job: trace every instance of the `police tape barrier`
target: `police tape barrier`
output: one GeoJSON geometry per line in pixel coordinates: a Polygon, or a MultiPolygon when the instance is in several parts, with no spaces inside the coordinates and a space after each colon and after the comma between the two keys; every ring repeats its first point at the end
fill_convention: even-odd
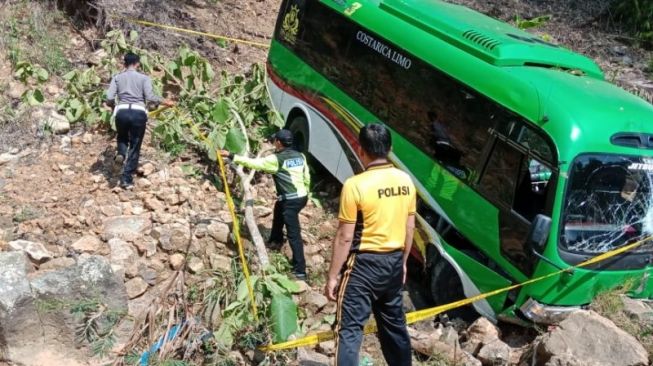
{"type": "Polygon", "coordinates": [[[115,17],[132,23],[150,27],[154,27],[173,31],[178,32],[202,36],[210,38],[248,45],[261,48],[267,49],[271,46],[269,44],[252,41],[229,37],[214,34],[205,32],[196,31],[178,27],[137,19],[118,16],[115,17]]]}
{"type": "MultiPolygon", "coordinates": [[[[219,150],[217,150],[216,154],[221,177],[223,184],[227,203],[233,223],[233,231],[235,240],[237,244],[240,259],[251,305],[253,317],[257,323],[258,321],[258,312],[252,285],[251,278],[247,262],[244,253],[244,248],[240,234],[240,227],[233,200],[231,194],[227,179],[225,165],[219,150]]],[[[183,122],[188,124],[194,135],[198,136],[201,139],[209,146],[207,136],[199,130],[197,126],[193,124],[191,120],[187,119],[183,122]]],[[[169,108],[170,107],[163,106],[147,114],[150,118],[156,118],[160,113],[169,108]]],[[[172,107],[172,110],[179,110],[175,107],[172,107]]]]}
{"type": "MultiPolygon", "coordinates": [[[[451,303],[417,311],[406,314],[406,323],[411,324],[428,319],[432,318],[441,313],[457,308],[468,305],[480,300],[484,299],[541,281],[570,271],[577,268],[586,267],[606,260],[634,249],[640,246],[649,240],[653,238],[653,235],[639,241],[602,254],[576,265],[525,281],[521,283],[505,287],[451,303]]],[[[259,349],[266,352],[283,350],[316,345],[322,342],[334,340],[336,336],[335,331],[323,331],[294,340],[260,347],[259,349]]],[[[371,320],[364,328],[364,335],[375,333],[378,331],[375,321],[371,320]]]]}

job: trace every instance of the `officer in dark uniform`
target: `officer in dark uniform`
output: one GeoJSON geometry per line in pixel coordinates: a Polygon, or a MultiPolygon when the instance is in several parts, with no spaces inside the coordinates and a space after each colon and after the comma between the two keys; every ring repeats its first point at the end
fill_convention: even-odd
{"type": "Polygon", "coordinates": [[[128,52],[124,57],[125,70],[113,77],[106,93],[106,104],[114,108],[117,134],[117,154],[114,161],[118,164],[125,163],[119,185],[124,188],[129,189],[133,187],[133,174],[138,166],[141,146],[146,128],[147,116],[146,102],[162,103],[167,106],[174,106],[173,102],[162,98],[154,94],[151,80],[148,76],[138,72],[140,65],[140,59],[138,55],[128,52]],[[119,102],[116,104],[116,97],[119,102]]]}
{"type": "Polygon", "coordinates": [[[307,204],[310,181],[309,168],[305,156],[291,148],[293,141],[292,132],[286,129],[281,129],[272,138],[275,148],[275,153],[262,158],[255,159],[233,154],[225,150],[221,151],[221,156],[230,158],[235,164],[272,174],[277,192],[277,200],[274,208],[273,223],[269,243],[270,247],[277,249],[283,244],[283,227],[286,226],[287,236],[292,252],[292,266],[293,275],[299,280],[306,280],[306,269],[303,244],[298,214],[307,204]]]}
{"type": "Polygon", "coordinates": [[[416,205],[416,191],[411,179],[406,173],[393,167],[387,158],[391,148],[391,134],[382,124],[370,124],[363,127],[359,134],[359,155],[366,168],[364,172],[350,178],[343,185],[340,201],[339,218],[340,222],[334,243],[331,263],[325,293],[329,299],[337,301],[336,328],[337,335],[336,348],[336,365],[345,366],[358,365],[364,326],[372,311],[378,327],[378,335],[386,362],[391,366],[403,366],[411,364],[410,340],[407,332],[401,292],[406,277],[406,264],[412,244],[416,205]]]}

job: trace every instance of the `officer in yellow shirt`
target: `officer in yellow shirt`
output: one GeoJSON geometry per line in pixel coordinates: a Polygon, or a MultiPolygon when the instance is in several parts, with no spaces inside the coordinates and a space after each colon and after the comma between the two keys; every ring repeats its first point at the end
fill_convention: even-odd
{"type": "Polygon", "coordinates": [[[364,326],[372,311],[377,323],[379,340],[387,364],[393,366],[411,365],[410,339],[407,332],[401,292],[406,277],[406,263],[412,244],[416,205],[416,191],[411,179],[406,173],[393,167],[387,158],[391,148],[391,134],[382,124],[368,124],[361,129],[359,135],[360,150],[359,155],[366,168],[364,172],[350,178],[343,185],[340,201],[339,218],[340,223],[333,246],[333,253],[325,293],[329,299],[337,301],[336,329],[336,365],[345,366],[358,365],[364,326]]]}

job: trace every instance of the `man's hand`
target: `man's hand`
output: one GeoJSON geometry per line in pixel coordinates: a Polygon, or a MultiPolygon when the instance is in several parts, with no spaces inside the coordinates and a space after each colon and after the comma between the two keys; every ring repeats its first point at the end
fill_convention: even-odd
{"type": "Polygon", "coordinates": [[[336,289],[338,286],[338,282],[337,278],[331,279],[333,278],[329,278],[326,283],[324,293],[327,298],[332,301],[337,301],[336,294],[336,289]]]}
{"type": "Polygon", "coordinates": [[[167,107],[171,107],[175,106],[176,103],[173,101],[169,99],[165,99],[162,103],[163,105],[167,107]]]}
{"type": "Polygon", "coordinates": [[[226,150],[220,150],[220,152],[219,152],[222,157],[226,158],[230,156],[230,152],[226,150]]]}

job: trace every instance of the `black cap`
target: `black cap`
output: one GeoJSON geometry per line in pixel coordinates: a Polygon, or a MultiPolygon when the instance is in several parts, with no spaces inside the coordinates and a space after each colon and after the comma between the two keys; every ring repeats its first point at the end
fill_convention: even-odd
{"type": "Polygon", "coordinates": [[[272,141],[277,140],[281,142],[281,144],[287,147],[292,145],[293,141],[293,135],[291,131],[287,129],[281,129],[273,135],[271,139],[272,141]]]}

